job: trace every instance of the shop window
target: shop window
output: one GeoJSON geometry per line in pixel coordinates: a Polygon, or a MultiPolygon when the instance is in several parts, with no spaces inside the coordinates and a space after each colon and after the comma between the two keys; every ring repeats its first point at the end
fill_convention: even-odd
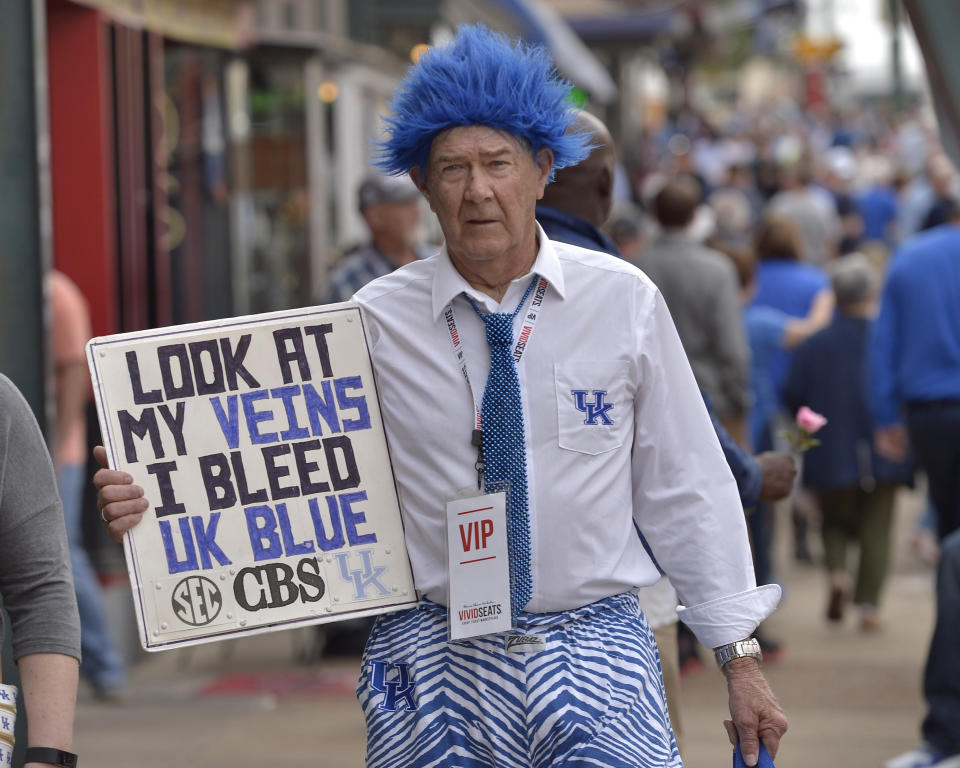
{"type": "Polygon", "coordinates": [[[165,103],[164,114],[165,147],[167,152],[166,177],[163,181],[167,204],[161,215],[170,259],[170,280],[173,323],[189,322],[232,315],[232,307],[229,211],[230,183],[222,79],[222,56],[213,49],[169,43],[164,52],[165,103]]]}
{"type": "Polygon", "coordinates": [[[263,53],[250,62],[250,148],[252,169],[250,196],[253,219],[253,243],[250,253],[249,292],[250,312],[263,312],[310,304],[310,266],[309,213],[310,209],[303,65],[299,59],[263,53]]]}

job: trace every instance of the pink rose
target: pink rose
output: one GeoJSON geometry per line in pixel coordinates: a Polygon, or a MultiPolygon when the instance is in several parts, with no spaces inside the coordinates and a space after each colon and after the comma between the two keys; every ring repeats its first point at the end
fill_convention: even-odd
{"type": "Polygon", "coordinates": [[[802,406],[797,412],[796,417],[796,423],[799,428],[805,432],[812,435],[821,429],[828,421],[825,417],[806,406],[802,406]]]}

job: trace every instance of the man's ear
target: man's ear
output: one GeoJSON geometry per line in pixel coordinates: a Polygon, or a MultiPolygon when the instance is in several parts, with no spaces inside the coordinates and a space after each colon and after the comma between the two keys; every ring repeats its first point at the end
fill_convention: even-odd
{"type": "Polygon", "coordinates": [[[420,168],[416,166],[410,169],[410,170],[408,175],[423,196],[431,206],[432,210],[432,203],[428,187],[426,181],[426,175],[421,176],[420,168]]]}
{"type": "Polygon", "coordinates": [[[611,169],[607,167],[603,167],[598,175],[597,185],[600,196],[606,198],[612,195],[614,179],[611,169]]]}
{"type": "Polygon", "coordinates": [[[554,155],[551,149],[544,147],[537,152],[535,159],[535,163],[539,170],[539,192],[536,199],[542,199],[546,185],[549,181],[554,159],[554,155]]]}

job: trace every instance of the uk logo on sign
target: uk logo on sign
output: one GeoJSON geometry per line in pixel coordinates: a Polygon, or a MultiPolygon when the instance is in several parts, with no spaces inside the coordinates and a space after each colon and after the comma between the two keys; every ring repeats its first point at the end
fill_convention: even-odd
{"type": "Polygon", "coordinates": [[[391,592],[381,583],[380,579],[388,569],[383,565],[374,566],[372,558],[373,549],[364,549],[355,551],[360,556],[361,564],[361,569],[350,569],[348,561],[351,553],[336,553],[341,577],[345,582],[353,584],[354,590],[354,599],[359,600],[371,599],[368,595],[368,589],[375,590],[374,598],[388,596],[391,592]]]}
{"type": "Polygon", "coordinates": [[[587,400],[588,390],[571,390],[575,406],[577,410],[586,414],[584,425],[613,425],[613,420],[608,414],[615,404],[605,402],[607,390],[592,390],[593,402],[587,400]]]}

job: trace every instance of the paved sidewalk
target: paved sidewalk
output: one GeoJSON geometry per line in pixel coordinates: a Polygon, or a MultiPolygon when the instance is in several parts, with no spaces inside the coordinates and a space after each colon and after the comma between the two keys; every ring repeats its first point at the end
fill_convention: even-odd
{"type": "MultiPolygon", "coordinates": [[[[130,700],[122,705],[101,705],[82,690],[76,721],[76,750],[88,768],[157,768],[229,765],[233,768],[361,768],[364,731],[352,688],[359,667],[356,659],[305,666],[295,661],[309,635],[300,630],[270,634],[227,643],[152,654],[131,669],[130,700]],[[217,680],[231,692],[220,695],[199,695],[217,680]]],[[[785,565],[782,575],[787,593],[783,606],[769,623],[770,632],[787,644],[785,659],[768,667],[768,676],[790,719],[791,728],[783,744],[777,768],[801,768],[834,763],[849,768],[878,768],[884,759],[914,746],[923,709],[919,679],[933,619],[932,574],[907,552],[906,539],[918,506],[916,496],[905,494],[901,500],[894,574],[886,595],[887,630],[869,637],[858,633],[852,618],[843,628],[828,627],[823,619],[824,579],[818,567],[785,565]]],[[[729,748],[721,722],[726,713],[725,687],[720,672],[709,665],[684,681],[685,755],[688,768],[729,767],[729,748]]]]}

